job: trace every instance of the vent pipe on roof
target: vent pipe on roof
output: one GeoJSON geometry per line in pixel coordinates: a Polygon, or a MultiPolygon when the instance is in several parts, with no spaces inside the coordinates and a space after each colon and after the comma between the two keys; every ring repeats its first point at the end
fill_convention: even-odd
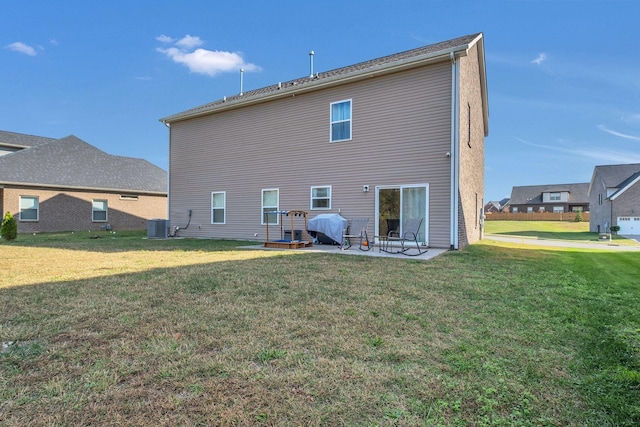
{"type": "Polygon", "coordinates": [[[243,94],[243,78],[244,70],[242,67],[240,70],[240,91],[239,95],[242,96],[243,94]]]}
{"type": "Polygon", "coordinates": [[[313,78],[314,62],[314,52],[313,50],[309,52],[310,60],[310,73],[309,77],[312,78],[313,78]]]}

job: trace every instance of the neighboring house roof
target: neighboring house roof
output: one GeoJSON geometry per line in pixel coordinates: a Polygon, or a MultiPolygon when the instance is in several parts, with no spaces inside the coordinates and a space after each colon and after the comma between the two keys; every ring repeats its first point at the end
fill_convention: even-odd
{"type": "Polygon", "coordinates": [[[17,148],[27,148],[32,147],[54,141],[56,138],[50,138],[37,136],[18,133],[3,131],[0,130],[0,147],[4,146],[8,147],[17,148]]]}
{"type": "Polygon", "coordinates": [[[0,184],[18,184],[45,187],[54,187],[125,191],[130,192],[167,193],[167,172],[143,159],[115,156],[106,153],[74,136],[69,136],[61,139],[51,139],[47,142],[5,155],[0,157],[0,184]]]}
{"type": "MultiPolygon", "coordinates": [[[[628,188],[629,184],[634,180],[634,175],[640,172],[640,164],[634,164],[606,165],[595,166],[589,189],[589,193],[590,195],[596,174],[604,184],[605,188],[610,189],[619,189],[618,192],[624,188],[628,188]]],[[[610,196],[613,198],[614,195],[610,196]]]]}
{"type": "Polygon", "coordinates": [[[522,186],[513,186],[510,201],[510,205],[538,204],[543,203],[543,193],[554,192],[569,192],[569,203],[589,203],[588,195],[589,183],[576,183],[572,184],[560,184],[544,185],[522,186]]]}
{"type": "Polygon", "coordinates": [[[622,183],[620,184],[619,188],[615,193],[610,196],[610,200],[614,200],[628,189],[630,188],[637,183],[640,179],[640,172],[637,172],[631,176],[626,180],[622,183]]]}
{"type": "Polygon", "coordinates": [[[500,211],[500,203],[497,201],[490,201],[485,205],[484,210],[487,211],[494,210],[496,211],[500,211]]]}
{"type": "Polygon", "coordinates": [[[294,93],[320,89],[327,86],[333,85],[406,69],[449,58],[455,58],[467,55],[467,51],[476,44],[480,44],[479,52],[481,97],[483,106],[485,136],[488,135],[488,106],[485,63],[482,33],[477,33],[450,40],[386,56],[337,69],[308,76],[235,95],[160,119],[164,123],[170,123],[204,115],[226,109],[236,108],[240,106],[286,96],[290,96],[294,93]]]}
{"type": "Polygon", "coordinates": [[[501,209],[505,207],[506,205],[510,204],[510,198],[503,198],[503,199],[499,201],[499,202],[501,209]]]}

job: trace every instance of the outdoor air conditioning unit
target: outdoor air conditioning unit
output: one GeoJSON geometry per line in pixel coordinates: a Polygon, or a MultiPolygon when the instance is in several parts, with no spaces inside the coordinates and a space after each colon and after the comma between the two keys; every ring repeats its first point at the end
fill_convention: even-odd
{"type": "Polygon", "coordinates": [[[152,219],[147,221],[147,238],[168,238],[168,220],[164,219],[152,219]]]}

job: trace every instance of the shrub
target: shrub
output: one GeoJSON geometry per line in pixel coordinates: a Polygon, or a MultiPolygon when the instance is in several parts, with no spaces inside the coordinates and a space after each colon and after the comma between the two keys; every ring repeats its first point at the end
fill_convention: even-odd
{"type": "Polygon", "coordinates": [[[616,225],[614,225],[610,227],[610,232],[611,230],[612,234],[618,234],[616,233],[620,230],[620,226],[616,225]]]}
{"type": "Polygon", "coordinates": [[[577,211],[574,220],[576,222],[582,222],[583,220],[583,216],[581,211],[577,211]]]}
{"type": "Polygon", "coordinates": [[[2,223],[0,227],[0,236],[7,240],[15,240],[17,237],[17,223],[15,219],[11,213],[7,211],[3,218],[2,223]]]}

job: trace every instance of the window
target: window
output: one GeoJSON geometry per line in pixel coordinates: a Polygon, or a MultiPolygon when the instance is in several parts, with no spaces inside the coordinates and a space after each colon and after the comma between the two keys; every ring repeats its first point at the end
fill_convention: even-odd
{"type": "Polygon", "coordinates": [[[107,222],[107,200],[93,200],[92,205],[92,222],[107,222]]]}
{"type": "Polygon", "coordinates": [[[19,220],[24,221],[39,221],[39,198],[36,196],[20,196],[20,207],[19,220]]]}
{"type": "Polygon", "coordinates": [[[560,201],[561,199],[561,193],[556,192],[554,193],[550,193],[550,197],[549,195],[551,201],[560,201]]]}
{"type": "Polygon", "coordinates": [[[543,207],[539,207],[539,212],[545,212],[545,207],[541,206],[543,207]]]}
{"type": "Polygon", "coordinates": [[[564,211],[564,207],[560,206],[554,206],[553,209],[553,213],[563,213],[564,211]]]}
{"type": "Polygon", "coordinates": [[[262,189],[262,205],[261,222],[263,225],[267,224],[279,224],[279,216],[276,212],[278,211],[279,205],[279,189],[262,189]]]}
{"type": "Polygon", "coordinates": [[[319,186],[317,187],[311,187],[311,209],[331,209],[331,186],[319,186]]]}
{"type": "Polygon", "coordinates": [[[222,191],[223,192],[211,192],[211,206],[212,210],[211,217],[211,224],[225,224],[226,220],[226,192],[222,191]]]}
{"type": "Polygon", "coordinates": [[[351,100],[339,101],[331,104],[331,132],[330,141],[333,142],[351,140],[352,121],[351,120],[351,100]]]}
{"type": "Polygon", "coordinates": [[[599,193],[598,198],[598,204],[601,205],[603,204],[603,200],[602,193],[599,193]]]}
{"type": "Polygon", "coordinates": [[[531,213],[533,212],[533,208],[532,206],[528,206],[527,209],[527,213],[531,213]]]}
{"type": "Polygon", "coordinates": [[[518,207],[512,207],[512,213],[518,213],[518,207]]]}

